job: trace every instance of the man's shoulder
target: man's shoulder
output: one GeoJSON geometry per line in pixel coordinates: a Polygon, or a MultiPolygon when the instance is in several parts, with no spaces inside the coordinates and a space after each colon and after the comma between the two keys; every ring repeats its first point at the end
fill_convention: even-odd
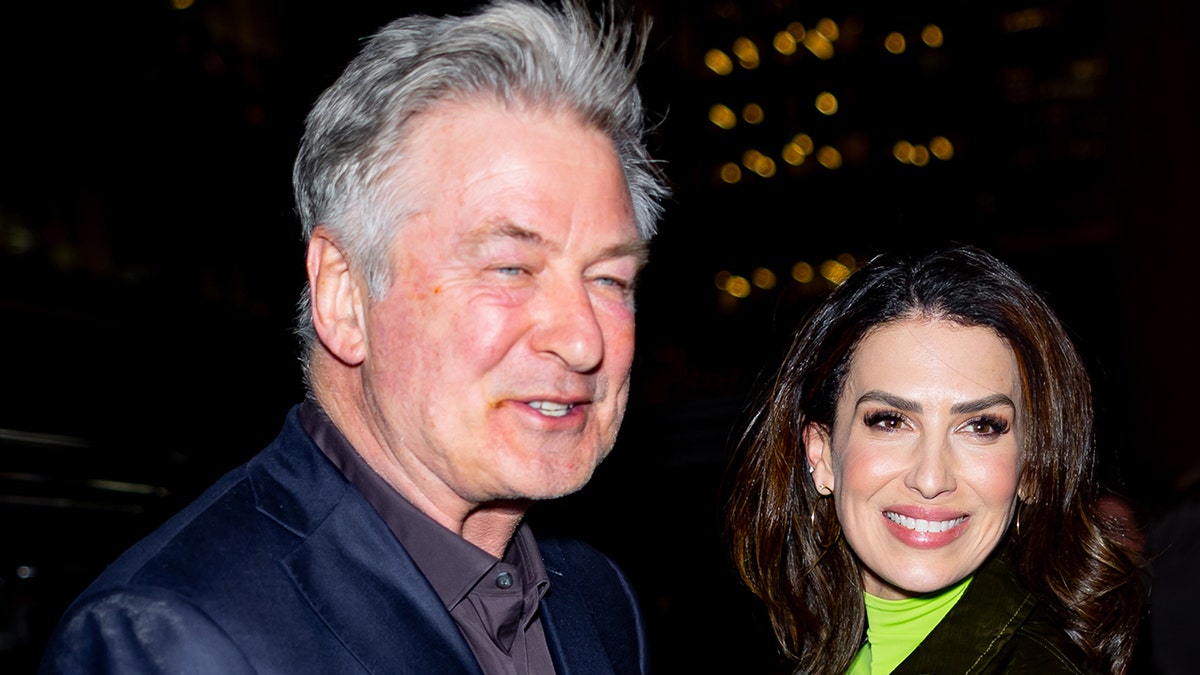
{"type": "Polygon", "coordinates": [[[323,481],[311,476],[321,473],[319,452],[297,440],[291,415],[276,441],[245,463],[228,472],[167,521],[120,556],[95,582],[89,591],[126,585],[180,587],[193,594],[202,592],[207,581],[238,579],[237,570],[252,570],[256,565],[277,559],[280,553],[289,549],[330,509],[329,503],[337,472],[331,466],[323,470],[323,481]]]}

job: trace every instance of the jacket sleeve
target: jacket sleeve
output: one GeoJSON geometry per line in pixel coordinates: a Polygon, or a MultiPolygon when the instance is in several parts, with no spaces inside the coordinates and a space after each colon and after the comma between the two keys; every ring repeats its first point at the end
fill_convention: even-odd
{"type": "Polygon", "coordinates": [[[110,590],[82,599],[69,609],[53,635],[43,656],[39,672],[43,674],[119,673],[238,674],[254,672],[244,655],[227,633],[198,608],[177,594],[161,589],[110,590]]]}

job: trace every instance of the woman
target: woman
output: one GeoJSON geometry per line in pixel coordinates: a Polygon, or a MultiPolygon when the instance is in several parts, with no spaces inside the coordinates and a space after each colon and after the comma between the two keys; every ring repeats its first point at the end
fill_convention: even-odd
{"type": "Polygon", "coordinates": [[[727,526],[735,564],[747,586],[765,602],[779,643],[799,673],[1126,672],[1144,599],[1137,548],[1125,546],[1120,523],[1101,509],[1094,481],[1096,458],[1089,379],[1079,356],[1049,306],[1012,269],[980,250],[961,246],[919,258],[880,257],[849,278],[802,325],[744,437],[745,456],[734,485],[727,526]]]}

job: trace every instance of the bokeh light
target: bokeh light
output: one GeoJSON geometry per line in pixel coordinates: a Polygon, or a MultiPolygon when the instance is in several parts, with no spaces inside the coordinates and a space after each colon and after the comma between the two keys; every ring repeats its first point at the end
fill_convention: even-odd
{"type": "Polygon", "coordinates": [[[762,107],[756,103],[749,103],[742,109],[742,118],[748,123],[754,125],[761,123],[764,118],[764,112],[762,107]]]}
{"type": "Polygon", "coordinates": [[[739,64],[746,69],[754,69],[758,67],[760,63],[759,51],[757,46],[751,39],[744,37],[738,37],[733,44],[733,50],[738,59],[739,64]]]}
{"type": "Polygon", "coordinates": [[[797,44],[796,37],[787,31],[781,31],[774,36],[773,45],[777,52],[786,56],[790,56],[796,52],[797,44]]]}
{"type": "Polygon", "coordinates": [[[820,273],[821,277],[834,284],[839,285],[845,281],[851,274],[851,268],[836,260],[827,260],[820,265],[820,273]]]}
{"type": "Polygon", "coordinates": [[[891,32],[884,38],[884,46],[887,51],[896,55],[904,53],[906,49],[906,41],[903,35],[898,32],[891,32]]]}
{"type": "Polygon", "coordinates": [[[820,148],[816,154],[816,158],[819,163],[826,168],[832,170],[836,170],[842,166],[842,158],[841,154],[836,148],[827,145],[820,148]]]}
{"type": "Polygon", "coordinates": [[[832,94],[828,92],[822,92],[816,97],[815,104],[817,110],[826,115],[834,115],[838,110],[839,105],[837,98],[832,94]]]}
{"type": "Polygon", "coordinates": [[[940,48],[944,42],[944,35],[942,29],[938,26],[934,24],[929,24],[922,29],[921,37],[923,42],[928,46],[934,48],[940,48]]]}
{"type": "Polygon", "coordinates": [[[737,117],[733,110],[722,104],[715,104],[709,110],[708,117],[711,122],[719,128],[728,130],[734,128],[737,122],[737,117]]]}
{"type": "Polygon", "coordinates": [[[945,161],[952,159],[954,155],[954,148],[952,143],[945,136],[936,136],[930,140],[929,149],[937,159],[945,161]]]}
{"type": "Polygon", "coordinates": [[[776,286],[777,280],[776,275],[769,269],[763,267],[759,267],[752,271],[750,280],[754,286],[764,290],[771,290],[776,286]]]}
{"type": "Polygon", "coordinates": [[[802,261],[794,264],[791,269],[791,275],[794,280],[801,283],[811,283],[815,277],[815,271],[811,264],[802,261]]]}
{"type": "Polygon", "coordinates": [[[717,49],[710,49],[705,55],[704,61],[706,66],[715,73],[722,76],[730,74],[733,70],[733,62],[731,58],[721,50],[717,49]]]}
{"type": "Polygon", "coordinates": [[[748,297],[751,291],[751,283],[745,278],[740,276],[734,275],[727,280],[724,291],[736,298],[743,298],[748,297]]]}

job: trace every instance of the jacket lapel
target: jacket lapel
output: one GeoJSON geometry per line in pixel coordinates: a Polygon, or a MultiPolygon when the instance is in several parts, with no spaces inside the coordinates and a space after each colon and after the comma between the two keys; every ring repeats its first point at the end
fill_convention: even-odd
{"type": "Polygon", "coordinates": [[[481,675],[480,669],[454,622],[432,588],[369,505],[355,492],[347,491],[347,497],[300,547],[282,561],[306,600],[334,634],[370,673],[459,673],[481,675]]]}
{"type": "Polygon", "coordinates": [[[569,585],[555,575],[562,575],[547,564],[547,570],[551,577],[551,588],[541,602],[542,623],[557,675],[611,675],[613,671],[607,655],[602,648],[602,641],[592,620],[590,610],[569,585]]]}
{"type": "Polygon", "coordinates": [[[258,509],[298,535],[303,542],[280,561],[309,605],[335,636],[369,673],[445,673],[482,675],[479,666],[444,605],[376,512],[330,463],[302,429],[294,409],[270,452],[261,454],[249,467],[258,509]]]}

